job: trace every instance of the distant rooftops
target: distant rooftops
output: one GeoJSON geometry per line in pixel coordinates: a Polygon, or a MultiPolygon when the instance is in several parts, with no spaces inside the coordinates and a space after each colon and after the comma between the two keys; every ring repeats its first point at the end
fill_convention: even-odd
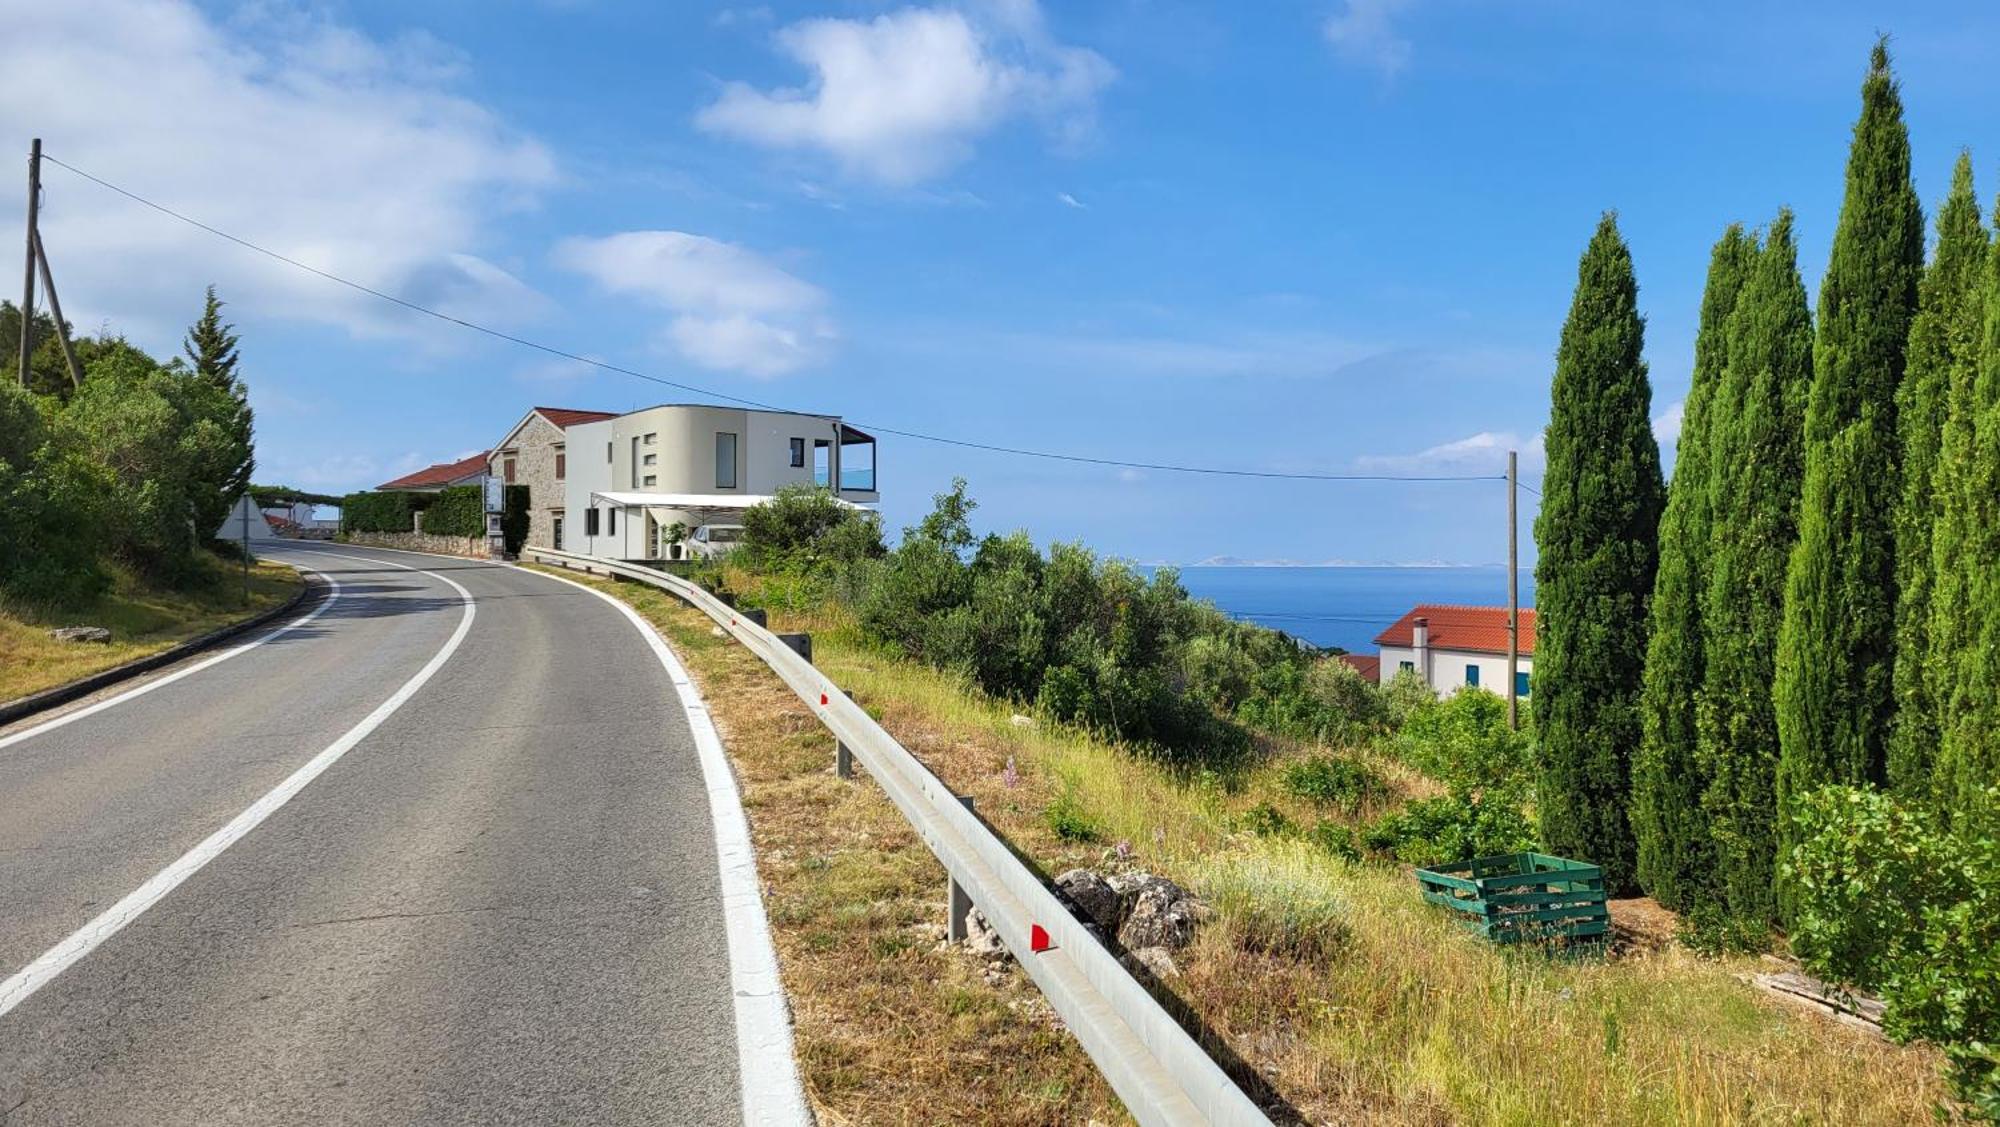
{"type": "MultiPolygon", "coordinates": [[[[1414,622],[1420,618],[1427,619],[1430,648],[1435,649],[1500,654],[1507,653],[1507,611],[1505,607],[1438,604],[1419,604],[1374,638],[1378,645],[1412,648],[1414,622]]],[[[1534,653],[1536,633],[1536,611],[1530,607],[1519,611],[1519,654],[1530,657],[1534,653]]]]}
{"type": "Polygon", "coordinates": [[[583,423],[593,422],[616,417],[617,413],[591,410],[570,409],[538,406],[533,408],[534,412],[542,415],[557,427],[564,428],[583,423]]]}

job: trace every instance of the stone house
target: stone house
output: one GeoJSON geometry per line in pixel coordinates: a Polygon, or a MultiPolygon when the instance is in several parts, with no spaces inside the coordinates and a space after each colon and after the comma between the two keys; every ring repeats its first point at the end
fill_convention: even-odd
{"type": "Polygon", "coordinates": [[[493,479],[506,484],[520,484],[528,486],[530,518],[526,544],[552,549],[560,547],[564,520],[567,459],[565,427],[614,418],[616,413],[545,407],[533,407],[489,453],[487,466],[493,479]]]}

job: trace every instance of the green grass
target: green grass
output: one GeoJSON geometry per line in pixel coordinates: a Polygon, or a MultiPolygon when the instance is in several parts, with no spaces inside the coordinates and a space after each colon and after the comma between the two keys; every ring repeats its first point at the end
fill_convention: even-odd
{"type": "Polygon", "coordinates": [[[301,580],[297,572],[283,565],[262,562],[251,570],[249,603],[245,603],[237,566],[204,554],[200,577],[185,590],[158,590],[142,584],[128,571],[118,570],[112,590],[84,607],[54,609],[0,602],[0,700],[12,700],[153,654],[291,599],[301,580]],[[49,636],[50,629],[78,624],[110,628],[114,639],[108,644],[58,642],[49,636]]]}

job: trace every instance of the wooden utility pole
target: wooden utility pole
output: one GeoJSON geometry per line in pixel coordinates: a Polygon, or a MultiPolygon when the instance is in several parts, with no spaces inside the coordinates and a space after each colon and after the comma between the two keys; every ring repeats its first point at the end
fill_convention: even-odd
{"type": "Polygon", "coordinates": [[[34,247],[43,289],[46,293],[51,313],[57,327],[57,336],[72,383],[73,390],[81,390],[82,372],[72,344],[67,334],[67,327],[61,308],[44,245],[37,230],[34,237],[34,247]]]}
{"type": "Polygon", "coordinates": [[[21,386],[26,387],[29,381],[29,364],[32,347],[32,334],[38,249],[37,222],[40,188],[41,138],[34,138],[31,143],[28,173],[28,185],[23,298],[20,309],[21,327],[19,336],[18,375],[21,386]]]}
{"type": "Polygon", "coordinates": [[[1518,730],[1518,706],[1519,620],[1518,583],[1517,452],[1510,450],[1508,454],[1507,484],[1508,536],[1508,644],[1507,689],[1508,723],[1511,730],[1518,730]]]}

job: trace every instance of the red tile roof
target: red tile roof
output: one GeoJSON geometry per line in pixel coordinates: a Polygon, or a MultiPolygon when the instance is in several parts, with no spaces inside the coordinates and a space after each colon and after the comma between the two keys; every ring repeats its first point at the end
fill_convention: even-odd
{"type": "MultiPolygon", "coordinates": [[[[1374,639],[1378,645],[1412,647],[1413,621],[1420,617],[1428,619],[1430,646],[1435,649],[1504,654],[1507,647],[1507,611],[1504,607],[1419,604],[1374,639]]],[[[1531,657],[1535,649],[1536,613],[1532,608],[1522,608],[1520,612],[1519,653],[1531,657]]]]}
{"type": "Polygon", "coordinates": [[[1366,680],[1372,683],[1380,683],[1380,659],[1378,655],[1368,655],[1352,653],[1339,654],[1339,660],[1353,668],[1366,680]]]}
{"type": "Polygon", "coordinates": [[[464,479],[485,472],[490,450],[450,463],[440,463],[382,484],[376,488],[383,491],[444,487],[464,479]]]}
{"type": "Polygon", "coordinates": [[[544,407],[535,407],[534,411],[542,415],[559,428],[602,420],[616,417],[616,413],[610,412],[544,407]]]}

